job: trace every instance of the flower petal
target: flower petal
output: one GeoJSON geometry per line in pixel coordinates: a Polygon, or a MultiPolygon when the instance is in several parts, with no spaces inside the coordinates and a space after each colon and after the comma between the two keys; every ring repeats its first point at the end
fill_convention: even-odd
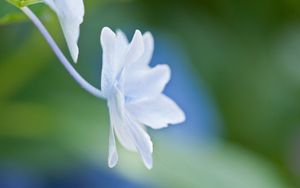
{"type": "Polygon", "coordinates": [[[120,143],[123,146],[127,149],[131,151],[136,151],[136,149],[135,145],[132,140],[124,122],[117,113],[115,107],[111,106],[108,108],[111,108],[110,113],[110,115],[112,118],[114,130],[120,143]]]}
{"type": "Polygon", "coordinates": [[[101,42],[103,52],[102,57],[102,65],[101,84],[101,88],[104,94],[111,88],[112,84],[115,79],[117,73],[117,69],[118,69],[117,65],[119,65],[114,62],[115,49],[116,43],[116,36],[113,31],[111,31],[108,27],[104,27],[101,32],[100,39],[100,44],[101,42]]]}
{"type": "Polygon", "coordinates": [[[174,124],[181,123],[185,120],[185,116],[184,112],[180,109],[176,103],[168,97],[162,94],[155,98],[137,101],[133,101],[129,103],[126,104],[126,108],[130,113],[131,115],[135,117],[142,123],[154,129],[158,129],[160,128],[167,127],[169,123],[170,124],[174,124]]]}
{"type": "Polygon", "coordinates": [[[111,119],[111,124],[113,127],[119,141],[125,148],[132,151],[136,151],[136,149],[135,145],[132,140],[127,128],[126,129],[126,125],[123,120],[124,118],[124,99],[121,98],[124,98],[118,90],[117,89],[114,98],[109,99],[108,105],[111,119]]]}
{"type": "Polygon", "coordinates": [[[125,64],[126,57],[128,49],[128,42],[126,37],[121,31],[117,31],[116,35],[112,30],[107,27],[104,27],[101,32],[100,41],[102,46],[103,52],[102,72],[101,83],[101,88],[105,95],[109,95],[107,93],[112,87],[116,82],[116,80],[119,76],[125,64]]]}
{"type": "Polygon", "coordinates": [[[121,144],[126,148],[134,151],[138,151],[142,158],[147,168],[151,169],[152,165],[152,154],[153,148],[151,140],[149,136],[146,132],[142,127],[142,125],[133,120],[126,111],[124,102],[124,97],[118,88],[115,88],[111,94],[111,96],[108,100],[108,104],[110,115],[111,127],[113,127],[116,133],[121,144]]]}
{"type": "Polygon", "coordinates": [[[129,47],[126,58],[126,63],[130,64],[133,63],[134,63],[143,55],[144,51],[144,44],[143,37],[140,31],[138,30],[136,30],[132,40],[130,44],[129,43],[129,47]]]}
{"type": "Polygon", "coordinates": [[[111,169],[112,168],[117,164],[118,160],[118,155],[116,147],[115,138],[114,133],[113,126],[110,127],[109,142],[109,148],[108,165],[111,169]]]}
{"type": "Polygon", "coordinates": [[[122,145],[124,147],[128,150],[133,151],[137,151],[135,145],[132,140],[129,133],[128,134],[128,130],[124,126],[124,124],[118,124],[120,125],[116,125],[114,129],[116,134],[119,141],[122,145]]]}
{"type": "MultiPolygon", "coordinates": [[[[117,30],[116,35],[117,40],[116,43],[115,53],[116,59],[119,61],[115,63],[117,63],[121,64],[122,69],[125,61],[125,57],[127,54],[129,45],[128,42],[126,35],[120,30],[117,30]]],[[[120,69],[119,70],[120,72],[120,69]]]]}
{"type": "Polygon", "coordinates": [[[148,66],[151,60],[153,54],[154,48],[154,40],[152,34],[150,32],[146,32],[143,36],[144,46],[144,52],[143,54],[137,62],[133,65],[134,67],[133,69],[143,68],[148,66]]]}
{"type": "Polygon", "coordinates": [[[142,64],[145,63],[145,64],[149,64],[153,54],[154,48],[154,40],[152,34],[150,32],[146,32],[143,36],[145,48],[144,53],[141,60],[140,60],[142,64]]]}
{"type": "Polygon", "coordinates": [[[153,145],[149,135],[147,133],[142,127],[142,125],[138,123],[133,120],[128,116],[125,117],[127,117],[126,119],[127,127],[138,152],[140,155],[145,165],[148,169],[151,169],[153,164],[152,154],[153,150],[153,145]]]}
{"type": "Polygon", "coordinates": [[[150,69],[149,65],[153,54],[154,48],[154,42],[152,34],[150,32],[146,32],[143,36],[144,48],[144,52],[143,54],[136,62],[130,63],[127,64],[123,74],[126,75],[126,74],[128,75],[135,74],[135,71],[138,70],[145,70],[150,69]]]}
{"type": "Polygon", "coordinates": [[[127,47],[128,43],[129,45],[128,40],[126,36],[121,30],[117,30],[116,33],[118,40],[121,45],[121,46],[125,47],[123,46],[127,47]]]}
{"type": "Polygon", "coordinates": [[[84,11],[84,7],[83,0],[71,0],[73,1],[67,0],[45,0],[45,3],[49,5],[56,13],[58,16],[63,32],[67,42],[68,47],[74,62],[77,62],[79,51],[78,46],[77,44],[80,32],[80,25],[83,21],[84,11]]]}
{"type": "Polygon", "coordinates": [[[124,80],[120,81],[124,83],[124,84],[123,88],[125,96],[132,98],[157,97],[155,96],[157,96],[164,90],[165,86],[169,81],[171,76],[170,69],[168,65],[158,65],[153,68],[145,69],[141,69],[133,71],[134,70],[130,71],[130,74],[124,74],[122,78],[124,80]]]}

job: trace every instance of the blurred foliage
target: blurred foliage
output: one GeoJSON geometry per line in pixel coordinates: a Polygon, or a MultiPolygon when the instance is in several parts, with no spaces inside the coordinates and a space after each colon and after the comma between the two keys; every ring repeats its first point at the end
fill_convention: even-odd
{"type": "MultiPolygon", "coordinates": [[[[181,149],[172,148],[173,144],[166,145],[158,145],[161,147],[156,147],[155,158],[159,159],[155,165],[153,171],[147,172],[140,169],[136,170],[132,167],[135,163],[126,163],[125,161],[121,164],[127,164],[124,168],[124,173],[128,175],[128,169],[132,169],[129,175],[136,179],[141,179],[145,181],[149,181],[154,182],[161,187],[183,187],[187,186],[192,187],[231,188],[238,187],[249,188],[253,187],[266,188],[278,188],[287,187],[286,182],[283,182],[279,175],[273,167],[264,160],[259,159],[251,153],[246,151],[241,148],[236,147],[229,144],[222,144],[212,145],[208,147],[200,144],[197,149],[193,148],[185,148],[185,152],[181,152],[181,149]]],[[[178,147],[187,147],[183,145],[178,147]]],[[[127,157],[131,158],[132,156],[127,157]]]]}
{"type": "Polygon", "coordinates": [[[7,2],[3,0],[1,1],[0,2],[0,26],[3,25],[16,22],[20,22],[25,20],[26,16],[20,12],[17,8],[12,6],[7,2]]]}
{"type": "MultiPolygon", "coordinates": [[[[77,69],[88,80],[96,86],[100,86],[101,52],[98,39],[101,26],[126,29],[132,33],[137,28],[152,29],[154,36],[161,35],[176,38],[189,59],[192,73],[205,82],[216,101],[224,122],[224,132],[221,143],[207,145],[197,144],[192,146],[173,144],[172,140],[155,135],[154,166],[153,171],[148,171],[142,166],[138,156],[120,149],[120,167],[113,171],[136,181],[153,183],[160,187],[227,187],[255,187],[260,188],[299,187],[300,169],[293,171],[290,166],[294,165],[291,154],[296,153],[295,142],[300,135],[300,55],[300,2],[295,0],[260,0],[248,1],[229,0],[173,1],[169,0],[161,1],[90,1],[85,1],[86,13],[79,42],[81,52],[77,69]]],[[[56,170],[76,163],[81,160],[93,161],[106,169],[106,161],[108,138],[108,116],[105,102],[91,97],[74,82],[59,63],[42,37],[34,27],[21,13],[17,8],[11,6],[2,0],[0,6],[0,147],[0,160],[5,161],[14,161],[31,164],[45,170],[56,170]]],[[[67,52],[65,43],[55,15],[43,5],[31,6],[38,14],[62,47],[67,52]]]]}
{"type": "Polygon", "coordinates": [[[6,0],[6,1],[19,8],[26,7],[24,6],[29,6],[34,4],[41,3],[44,1],[42,0],[6,0]]]}

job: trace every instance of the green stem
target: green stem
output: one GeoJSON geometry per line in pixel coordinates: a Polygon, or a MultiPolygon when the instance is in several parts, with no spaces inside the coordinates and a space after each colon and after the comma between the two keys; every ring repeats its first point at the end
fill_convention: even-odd
{"type": "Polygon", "coordinates": [[[105,97],[101,90],[97,88],[92,85],[82,77],[67,59],[54,40],[45,27],[36,15],[27,7],[20,8],[28,17],[33,23],[41,33],[44,37],[56,55],[57,57],[65,68],[78,84],[85,90],[91,94],[95,96],[100,98],[105,99],[105,97]]]}

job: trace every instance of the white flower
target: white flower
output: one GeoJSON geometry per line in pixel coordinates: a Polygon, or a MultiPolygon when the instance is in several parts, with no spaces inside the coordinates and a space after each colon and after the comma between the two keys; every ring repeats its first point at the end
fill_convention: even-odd
{"type": "Polygon", "coordinates": [[[118,160],[115,138],[115,134],[121,144],[129,150],[136,151],[139,153],[145,165],[148,169],[152,169],[152,153],[153,149],[152,142],[144,126],[145,125],[155,129],[166,127],[170,124],[182,123],[186,118],[182,110],[177,106],[175,102],[162,93],[166,84],[170,79],[170,69],[168,65],[158,65],[152,68],[149,65],[154,48],[153,38],[149,31],[143,35],[137,29],[130,44],[125,36],[120,30],[115,33],[106,27],[102,29],[101,38],[101,43],[103,50],[103,60],[101,84],[101,88],[104,94],[107,99],[110,117],[109,153],[108,162],[109,167],[113,167],[117,164],[118,160]]]}
{"type": "Polygon", "coordinates": [[[84,11],[84,7],[83,0],[44,0],[45,3],[53,9],[56,13],[58,17],[65,37],[67,42],[68,47],[74,62],[77,62],[79,51],[77,43],[79,38],[80,30],[79,26],[83,21],[84,11]]]}

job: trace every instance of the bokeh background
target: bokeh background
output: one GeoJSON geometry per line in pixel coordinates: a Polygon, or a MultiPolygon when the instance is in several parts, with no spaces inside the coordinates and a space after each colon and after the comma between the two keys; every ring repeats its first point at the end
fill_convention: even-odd
{"type": "MultiPolygon", "coordinates": [[[[172,79],[166,89],[166,94],[172,97],[186,112],[187,119],[185,123],[157,131],[149,130],[154,143],[154,167],[150,172],[143,165],[137,154],[125,150],[118,145],[120,160],[116,168],[111,169],[107,168],[107,159],[109,119],[105,101],[93,97],[80,88],[64,69],[40,34],[30,21],[17,9],[1,0],[0,5],[0,188],[81,188],[116,187],[180,187],[221,188],[273,188],[300,187],[300,0],[254,0],[250,1],[222,0],[175,1],[111,0],[85,1],[86,13],[79,42],[80,52],[79,60],[75,67],[93,85],[100,87],[100,80],[102,52],[99,42],[99,35],[102,27],[108,26],[114,29],[120,28],[131,38],[136,28],[143,32],[151,31],[155,38],[155,52],[151,65],[166,63],[172,68],[172,79]]],[[[65,53],[70,58],[59,24],[55,15],[49,8],[42,4],[30,6],[42,20],[65,53]]]]}

